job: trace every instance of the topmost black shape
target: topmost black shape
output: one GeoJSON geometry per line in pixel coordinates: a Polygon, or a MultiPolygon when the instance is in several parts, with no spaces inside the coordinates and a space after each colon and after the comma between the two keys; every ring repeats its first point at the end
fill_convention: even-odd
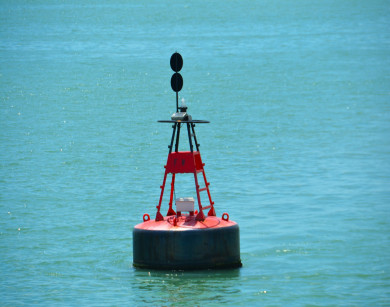
{"type": "Polygon", "coordinates": [[[175,52],[171,57],[170,61],[170,65],[173,71],[178,72],[182,69],[183,65],[183,61],[182,57],[179,53],[175,52]]]}

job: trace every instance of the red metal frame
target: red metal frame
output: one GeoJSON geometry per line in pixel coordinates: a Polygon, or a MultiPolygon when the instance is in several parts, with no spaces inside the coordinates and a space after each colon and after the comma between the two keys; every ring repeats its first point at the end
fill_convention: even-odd
{"type": "Polygon", "coordinates": [[[214,207],[214,203],[211,198],[209,187],[210,183],[207,181],[204,169],[204,163],[202,163],[201,155],[199,151],[186,151],[184,152],[173,152],[169,153],[166,166],[165,164],[165,172],[162,186],[160,186],[161,192],[158,206],[157,207],[156,221],[160,221],[165,220],[160,211],[166,182],[167,175],[171,172],[172,176],[169,206],[167,216],[175,215],[177,213],[172,209],[173,201],[173,197],[175,178],[175,174],[180,173],[193,173],[195,182],[199,211],[195,219],[202,222],[205,218],[203,211],[209,209],[208,216],[216,216],[214,207]],[[203,207],[201,203],[200,192],[207,191],[210,205],[203,207]],[[202,173],[205,185],[205,188],[200,188],[197,176],[198,173],[202,173]]]}

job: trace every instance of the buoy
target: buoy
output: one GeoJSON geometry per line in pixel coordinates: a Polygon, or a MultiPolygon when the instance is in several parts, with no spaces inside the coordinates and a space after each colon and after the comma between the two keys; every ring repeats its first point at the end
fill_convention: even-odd
{"type": "Polygon", "coordinates": [[[210,123],[204,120],[194,120],[187,112],[187,106],[183,103],[179,108],[178,103],[178,92],[182,89],[183,79],[179,72],[183,65],[183,60],[180,54],[176,52],[171,56],[170,63],[174,73],[171,79],[171,87],[176,93],[176,112],[171,116],[171,120],[158,120],[163,123],[172,123],[173,130],[169,150],[160,196],[155,219],[151,219],[149,214],[145,213],[143,217],[143,222],[135,226],[133,230],[133,265],[139,268],[185,270],[224,268],[233,268],[242,266],[240,258],[240,248],[239,227],[237,223],[231,220],[228,213],[223,213],[221,218],[217,217],[209,188],[210,184],[207,180],[195,132],[195,123],[210,123]],[[176,175],[176,174],[193,174],[195,183],[197,210],[195,210],[195,199],[191,197],[181,197],[175,199],[176,212],[173,207],[176,175]],[[170,194],[167,214],[163,216],[161,209],[166,182],[168,175],[171,175],[170,194]],[[179,151],[180,130],[183,126],[187,128],[189,144],[189,151],[179,151]],[[206,192],[208,201],[207,205],[202,205],[201,192],[206,192]],[[198,174],[201,174],[201,180],[198,179],[198,174]]]}

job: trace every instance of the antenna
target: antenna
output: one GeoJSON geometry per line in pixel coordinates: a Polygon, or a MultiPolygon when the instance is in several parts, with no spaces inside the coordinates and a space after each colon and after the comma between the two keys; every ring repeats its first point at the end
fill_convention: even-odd
{"type": "Polygon", "coordinates": [[[170,61],[170,65],[172,69],[175,73],[172,75],[171,80],[171,85],[172,89],[176,92],[176,112],[178,112],[178,92],[182,89],[183,85],[183,79],[180,73],[178,72],[182,69],[183,65],[183,61],[182,57],[179,53],[175,52],[171,57],[170,61]]]}

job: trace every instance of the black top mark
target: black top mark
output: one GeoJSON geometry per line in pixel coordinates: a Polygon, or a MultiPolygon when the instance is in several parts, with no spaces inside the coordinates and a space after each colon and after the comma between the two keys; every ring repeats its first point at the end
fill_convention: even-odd
{"type": "Polygon", "coordinates": [[[173,71],[178,72],[182,69],[183,65],[183,61],[182,57],[179,53],[175,52],[171,57],[170,61],[170,65],[173,71]]]}
{"type": "Polygon", "coordinates": [[[182,89],[183,85],[183,79],[179,72],[178,74],[177,72],[173,74],[171,78],[171,86],[173,90],[173,91],[178,92],[182,89]]]}

